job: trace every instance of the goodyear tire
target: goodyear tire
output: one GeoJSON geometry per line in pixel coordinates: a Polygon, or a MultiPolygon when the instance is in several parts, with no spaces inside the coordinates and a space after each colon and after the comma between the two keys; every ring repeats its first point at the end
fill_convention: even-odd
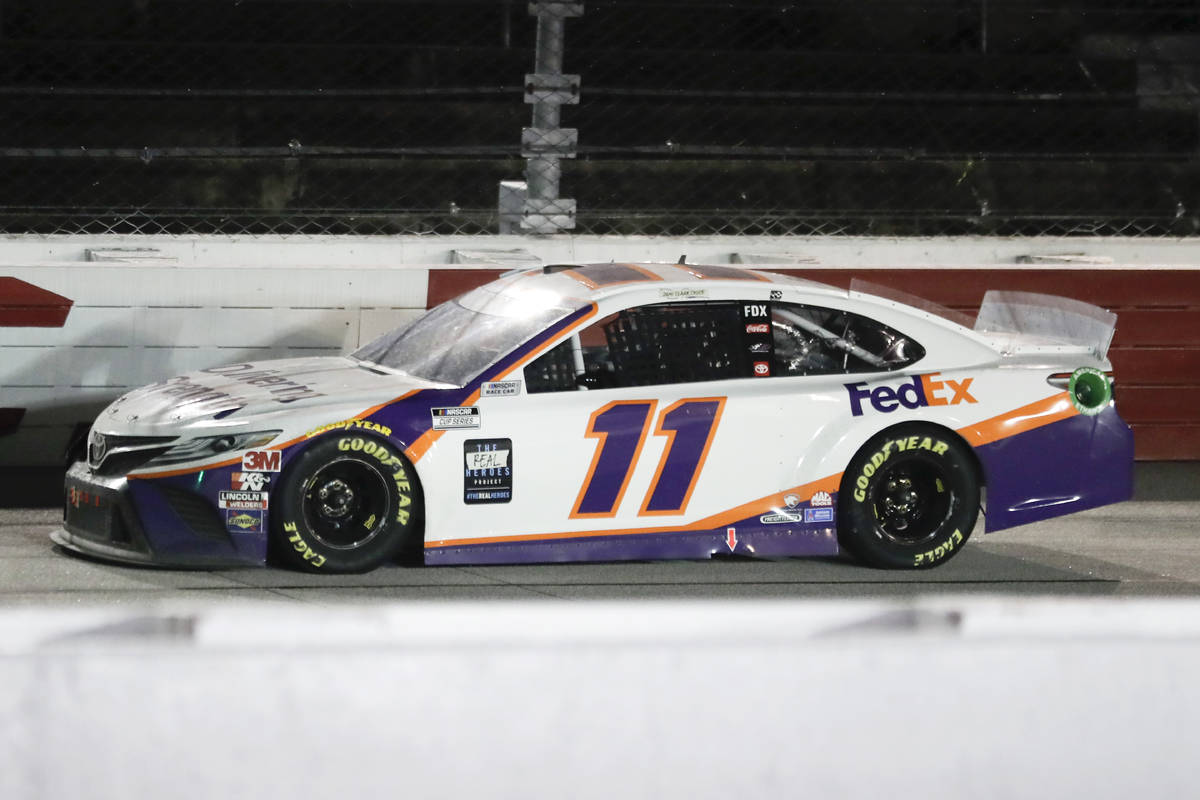
{"type": "Polygon", "coordinates": [[[875,436],[858,451],[845,471],[839,492],[838,542],[865,564],[885,568],[927,568],[942,563],[959,552],[971,533],[978,515],[980,494],[974,458],[967,446],[949,432],[932,425],[913,424],[896,426],[875,436]]]}
{"type": "Polygon", "coordinates": [[[311,572],[344,573],[368,571],[407,552],[419,552],[420,491],[412,465],[394,444],[371,436],[347,433],[324,438],[309,447],[288,466],[273,500],[272,528],[272,555],[283,565],[311,572]]]}

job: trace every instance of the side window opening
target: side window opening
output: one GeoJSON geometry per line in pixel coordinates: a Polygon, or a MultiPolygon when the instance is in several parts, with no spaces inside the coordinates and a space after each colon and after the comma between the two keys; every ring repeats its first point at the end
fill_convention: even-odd
{"type": "Polygon", "coordinates": [[[926,353],[919,343],[884,324],[850,312],[798,304],[759,301],[727,302],[668,303],[631,308],[604,317],[545,353],[524,369],[527,392],[536,393],[668,384],[750,377],[829,375],[895,370],[916,362],[926,353]]]}
{"type": "Polygon", "coordinates": [[[796,304],[777,303],[772,305],[772,328],[777,374],[786,376],[838,374],[895,370],[916,362],[926,353],[920,344],[884,324],[850,312],[796,304]]]}
{"type": "Polygon", "coordinates": [[[573,390],[579,388],[604,388],[682,383],[740,377],[747,374],[747,362],[743,353],[741,313],[737,302],[663,304],[630,308],[605,317],[541,356],[525,369],[526,390],[531,393],[573,390]]]}

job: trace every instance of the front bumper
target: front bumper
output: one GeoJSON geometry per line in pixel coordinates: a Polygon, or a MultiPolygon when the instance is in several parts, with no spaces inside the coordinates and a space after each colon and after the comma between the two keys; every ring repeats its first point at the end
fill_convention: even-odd
{"type": "Polygon", "coordinates": [[[139,480],[97,475],[83,462],[77,462],[68,470],[64,484],[64,525],[51,533],[51,539],[64,548],[97,558],[134,564],[202,568],[265,564],[266,552],[265,513],[263,529],[252,533],[237,533],[228,531],[215,504],[194,487],[167,479],[139,480]]]}

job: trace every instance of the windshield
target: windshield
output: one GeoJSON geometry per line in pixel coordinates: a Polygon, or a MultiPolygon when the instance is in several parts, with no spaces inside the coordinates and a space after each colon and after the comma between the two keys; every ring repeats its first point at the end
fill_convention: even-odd
{"type": "Polygon", "coordinates": [[[435,382],[463,386],[516,347],[575,309],[556,293],[543,291],[497,292],[495,285],[488,285],[437,306],[407,328],[385,334],[352,353],[352,357],[402,371],[412,376],[435,382]]]}

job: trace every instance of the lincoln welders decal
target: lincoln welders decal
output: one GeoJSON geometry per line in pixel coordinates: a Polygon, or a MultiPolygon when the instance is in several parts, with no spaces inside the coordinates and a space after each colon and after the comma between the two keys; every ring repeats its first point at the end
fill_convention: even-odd
{"type": "Polygon", "coordinates": [[[513,472],[511,439],[490,439],[468,440],[464,443],[464,500],[465,504],[505,503],[512,500],[513,472]]]}
{"type": "Polygon", "coordinates": [[[431,409],[432,423],[432,428],[436,430],[467,428],[480,428],[480,417],[479,408],[474,406],[467,407],[444,407],[431,409]]]}
{"type": "Polygon", "coordinates": [[[268,505],[268,496],[267,492],[249,491],[239,491],[219,491],[218,496],[218,504],[220,509],[239,510],[247,510],[266,509],[268,505]]]}

